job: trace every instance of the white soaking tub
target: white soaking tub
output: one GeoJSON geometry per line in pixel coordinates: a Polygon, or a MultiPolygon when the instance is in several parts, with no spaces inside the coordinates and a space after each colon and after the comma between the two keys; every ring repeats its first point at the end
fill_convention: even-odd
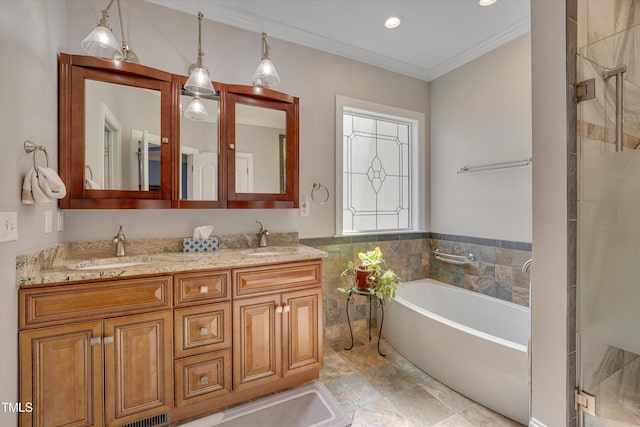
{"type": "Polygon", "coordinates": [[[396,350],[431,376],[465,396],[497,412],[526,425],[529,421],[528,344],[530,333],[530,313],[528,308],[429,279],[405,283],[399,290],[398,297],[385,305],[383,335],[396,350]]]}

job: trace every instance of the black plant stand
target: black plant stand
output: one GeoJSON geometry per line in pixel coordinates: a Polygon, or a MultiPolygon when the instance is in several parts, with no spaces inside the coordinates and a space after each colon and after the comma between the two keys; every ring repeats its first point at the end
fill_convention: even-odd
{"type": "Polygon", "coordinates": [[[379,331],[377,347],[378,353],[385,358],[387,356],[380,351],[380,341],[383,323],[384,321],[384,299],[371,294],[368,290],[361,290],[354,286],[349,290],[347,294],[346,312],[351,338],[351,344],[349,347],[345,347],[345,350],[351,350],[354,345],[354,340],[352,328],[350,323],[349,310],[349,306],[354,303],[354,295],[359,295],[366,296],[369,301],[369,316],[368,327],[369,341],[371,341],[372,313],[375,302],[375,308],[380,307],[382,314],[379,331]]]}

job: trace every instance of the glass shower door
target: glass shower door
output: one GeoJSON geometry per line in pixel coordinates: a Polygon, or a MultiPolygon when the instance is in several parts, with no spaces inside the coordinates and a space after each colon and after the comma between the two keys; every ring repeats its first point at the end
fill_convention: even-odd
{"type": "Polygon", "coordinates": [[[582,411],[582,425],[589,427],[621,427],[640,426],[640,25],[582,48],[578,63],[579,80],[595,79],[595,98],[579,104],[578,130],[579,138],[579,212],[578,257],[579,279],[578,289],[579,373],[580,389],[595,397],[595,416],[582,411]]]}

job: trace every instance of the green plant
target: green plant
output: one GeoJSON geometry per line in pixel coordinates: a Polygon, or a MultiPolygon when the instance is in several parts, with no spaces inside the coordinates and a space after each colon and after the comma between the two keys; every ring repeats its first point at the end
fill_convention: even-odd
{"type": "MultiPolygon", "coordinates": [[[[388,266],[379,247],[377,247],[372,250],[357,253],[360,263],[357,267],[352,261],[348,261],[347,268],[341,272],[341,281],[348,286],[338,288],[338,291],[349,295],[353,292],[353,288],[358,286],[356,279],[358,270],[366,270],[366,279],[369,293],[381,299],[385,297],[393,299],[397,294],[397,289],[402,283],[401,279],[388,266]]],[[[366,287],[359,287],[363,290],[367,290],[366,287]]]]}

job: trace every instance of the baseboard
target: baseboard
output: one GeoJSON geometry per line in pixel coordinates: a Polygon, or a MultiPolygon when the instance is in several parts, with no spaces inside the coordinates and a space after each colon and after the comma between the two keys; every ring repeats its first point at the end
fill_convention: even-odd
{"type": "Polygon", "coordinates": [[[539,421],[534,418],[532,418],[529,423],[529,427],[547,427],[546,425],[539,421]]]}

